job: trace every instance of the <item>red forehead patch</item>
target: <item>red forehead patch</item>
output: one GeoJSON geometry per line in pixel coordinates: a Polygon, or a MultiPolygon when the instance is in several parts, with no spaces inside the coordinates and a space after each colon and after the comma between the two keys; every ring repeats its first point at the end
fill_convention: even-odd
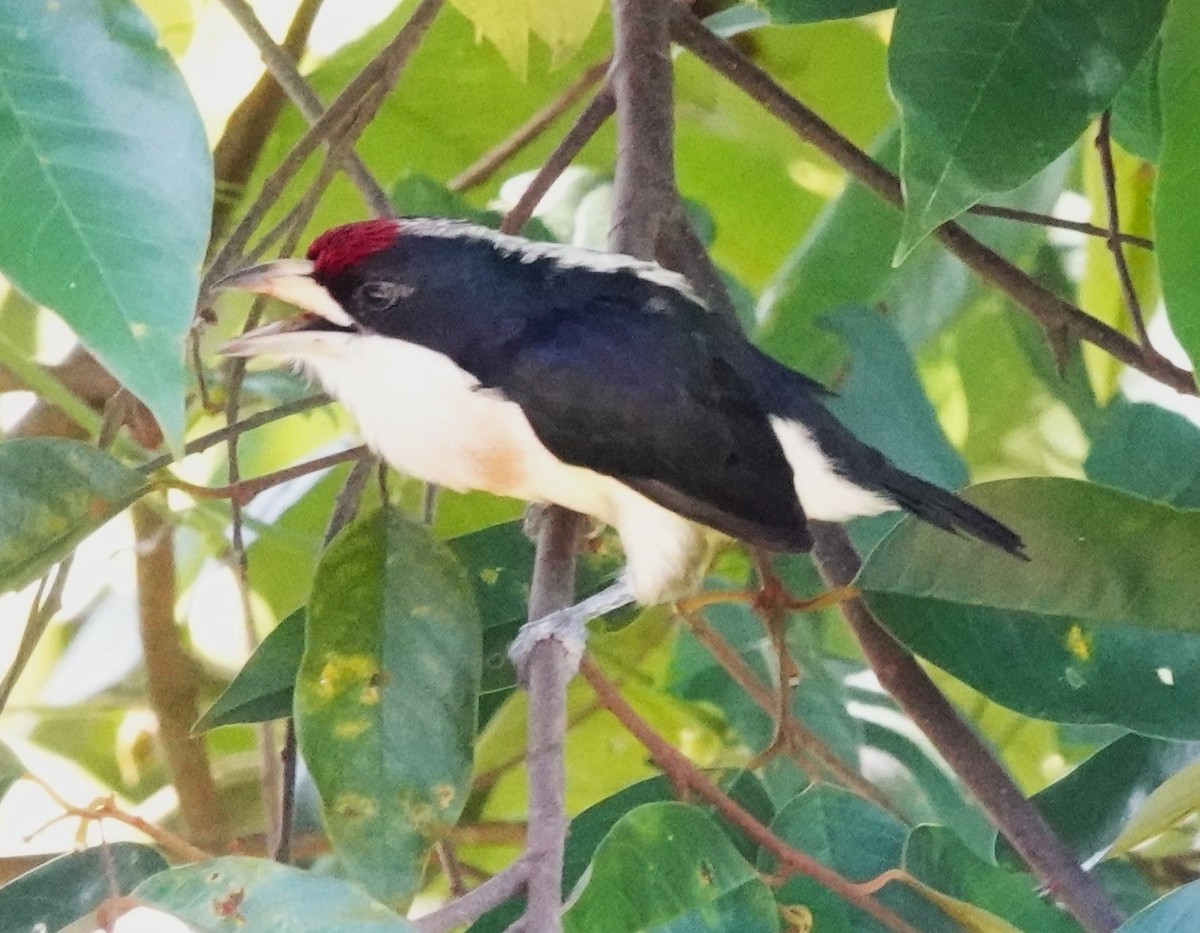
{"type": "Polygon", "coordinates": [[[322,275],[333,276],[355,265],[376,253],[391,246],[399,235],[400,225],[398,221],[390,219],[375,219],[348,224],[330,229],[322,234],[312,243],[307,252],[307,258],[315,264],[315,271],[322,275]]]}

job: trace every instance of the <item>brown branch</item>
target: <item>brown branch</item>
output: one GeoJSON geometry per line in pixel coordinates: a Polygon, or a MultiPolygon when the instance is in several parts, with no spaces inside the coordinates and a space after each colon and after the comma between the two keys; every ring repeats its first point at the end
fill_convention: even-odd
{"type": "MultiPolygon", "coordinates": [[[[323,393],[317,393],[275,407],[246,418],[196,438],[186,444],[184,450],[184,456],[195,454],[227,441],[231,438],[290,417],[330,404],[331,399],[323,393]]],[[[140,466],[142,473],[150,474],[168,466],[178,459],[171,454],[165,454],[140,466]]]]}
{"type": "MultiPolygon", "coordinates": [[[[565,645],[557,639],[542,639],[532,646],[526,666],[528,701],[527,771],[529,788],[527,844],[522,861],[527,865],[525,927],[528,933],[551,933],[560,929],[561,885],[565,841],[569,820],[566,809],[564,748],[567,723],[567,687],[574,673],[565,645]]],[[[570,605],[574,596],[576,559],[583,517],[556,506],[549,506],[543,516],[537,546],[528,611],[531,622],[570,605]]]]}
{"type": "Polygon", "coordinates": [[[918,933],[901,918],[864,892],[861,886],[849,881],[811,856],[792,847],[772,833],[753,816],[725,793],[680,752],[653,730],[624,699],[591,658],[586,655],[579,669],[602,703],[647,750],[654,761],[675,787],[689,790],[711,805],[726,819],[787,868],[790,874],[801,874],[812,879],[873,917],[887,928],[898,933],[918,933]]]}
{"type": "MultiPolygon", "coordinates": [[[[1109,933],[1122,923],[1120,913],[1094,879],[1086,874],[1034,805],[1021,792],[1010,776],[964,721],[913,656],[883,628],[859,598],[842,602],[842,611],[880,683],[918,726],[1045,886],[1090,933],[1109,933]]],[[[846,586],[855,578],[861,565],[843,529],[837,526],[813,521],[814,556],[823,579],[831,586],[846,586]]]]}
{"type": "Polygon", "coordinates": [[[198,669],[185,650],[175,615],[175,573],[172,527],[155,505],[143,500],[133,505],[131,515],[134,527],[140,632],[144,650],[149,703],[158,721],[158,734],[179,800],[180,811],[191,838],[206,848],[224,850],[230,838],[229,821],[214,780],[203,738],[191,736],[190,727],[198,717],[198,669]]]}
{"type": "Polygon", "coordinates": [[[179,489],[196,498],[209,499],[230,499],[243,506],[265,490],[352,460],[360,460],[366,452],[366,447],[361,445],[307,461],[247,480],[242,480],[222,486],[210,487],[190,483],[173,476],[162,480],[162,486],[179,489]]]}
{"type": "MultiPolygon", "coordinates": [[[[660,0],[671,12],[674,37],[679,43],[739,87],[764,108],[885,201],[900,209],[903,205],[900,180],[789,93],[734,46],[714,35],[690,11],[668,0],[660,0]]],[[[1093,343],[1123,363],[1184,394],[1199,394],[1194,376],[1151,349],[1140,347],[1134,341],[1054,294],[1016,266],[971,236],[959,225],[949,221],[935,232],[944,245],[978,276],[999,289],[1048,328],[1062,329],[1078,338],[1093,343]]]]}
{"type": "Polygon", "coordinates": [[[530,218],[537,206],[553,184],[577,156],[587,143],[614,112],[615,105],[610,86],[605,84],[582,112],[572,127],[548,157],[505,217],[500,228],[504,233],[517,233],[530,218]]]}
{"type": "MultiPolygon", "coordinates": [[[[1089,223],[1073,221],[1047,214],[997,205],[975,204],[967,210],[970,214],[1011,220],[1028,224],[1066,230],[1094,237],[1107,239],[1114,234],[1107,229],[1089,223]]],[[[1122,243],[1150,251],[1154,251],[1154,240],[1125,232],[1116,232],[1115,236],[1122,243]]]]}
{"type": "MultiPolygon", "coordinates": [[[[472,921],[513,898],[525,887],[529,875],[530,863],[524,856],[511,866],[435,912],[410,922],[421,933],[447,933],[472,921]]],[[[529,927],[531,933],[537,928],[529,927]]]]}
{"type": "Polygon", "coordinates": [[[1116,175],[1111,142],[1111,111],[1107,110],[1101,115],[1095,142],[1100,161],[1107,208],[1106,244],[1113,257],[1124,302],[1132,325],[1142,347],[1148,350],[1152,349],[1143,314],[1121,240],[1116,175]]]}
{"type": "MultiPolygon", "coordinates": [[[[206,305],[214,282],[228,271],[242,253],[250,237],[312,152],[323,143],[337,136],[351,120],[363,123],[369,120],[408,62],[445,0],[422,0],[397,35],[347,86],[313,124],[265,181],[259,194],[214,258],[201,283],[201,306],[206,305]]],[[[355,140],[347,133],[340,137],[351,146],[355,140]]]]}
{"type": "MultiPolygon", "coordinates": [[[[296,64],[296,56],[275,42],[264,27],[247,0],[220,0],[226,9],[254,44],[269,72],[311,126],[324,114],[324,106],[318,95],[300,74],[296,64]]],[[[338,158],[343,169],[362,195],[368,207],[378,216],[386,216],[392,212],[390,199],[350,145],[338,158]]]]}
{"type": "MultiPolygon", "coordinates": [[[[844,763],[815,732],[793,717],[783,724],[787,748],[801,768],[821,774],[890,812],[897,812],[895,807],[880,790],[844,763]]],[[[689,613],[682,616],[695,638],[712,655],[714,659],[765,713],[773,715],[777,704],[774,696],[753,670],[719,633],[697,614],[689,613]]]]}
{"type": "MultiPolygon", "coordinates": [[[[238,196],[249,180],[286,100],[281,84],[267,71],[232,112],[213,154],[214,172],[219,196],[214,207],[211,240],[216,241],[223,235],[238,196]]],[[[291,60],[298,62],[307,46],[312,27],[324,0],[302,0],[295,12],[281,47],[291,60]]]]}
{"type": "Polygon", "coordinates": [[[544,133],[568,110],[584,97],[587,92],[603,79],[611,64],[611,58],[607,58],[590,66],[552,102],[537,111],[532,117],[498,145],[448,182],[447,187],[454,191],[464,191],[482,184],[492,177],[496,172],[544,133]]]}

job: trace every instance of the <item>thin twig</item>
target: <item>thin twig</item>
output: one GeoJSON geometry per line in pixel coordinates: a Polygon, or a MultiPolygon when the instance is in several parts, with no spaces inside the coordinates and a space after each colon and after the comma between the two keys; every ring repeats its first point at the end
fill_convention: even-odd
{"type": "MultiPolygon", "coordinates": [[[[967,212],[974,215],[1000,218],[1040,226],[1066,230],[1094,237],[1108,239],[1112,234],[1109,230],[1089,223],[1070,220],[1047,214],[997,205],[975,204],[967,212]]],[[[1117,232],[1116,236],[1122,243],[1149,251],[1154,251],[1154,241],[1148,238],[1124,232],[1117,232]]]]}
{"type": "Polygon", "coordinates": [[[530,867],[527,859],[523,857],[511,866],[435,912],[410,922],[421,933],[446,933],[471,922],[496,907],[507,902],[521,891],[526,885],[530,867]]]}
{"type": "MultiPolygon", "coordinates": [[[[445,0],[421,0],[412,15],[397,35],[347,86],[301,138],[264,183],[260,193],[213,260],[201,283],[201,305],[205,304],[214,282],[227,272],[243,251],[250,237],[312,152],[321,144],[337,135],[349,121],[357,117],[368,121],[373,114],[373,108],[364,106],[364,102],[373,97],[375,107],[382,102],[382,94],[391,88],[432,23],[445,0]]],[[[347,144],[353,144],[353,139],[345,137],[347,144]]]]}
{"type": "MultiPolygon", "coordinates": [[[[891,812],[897,812],[895,807],[880,790],[844,763],[815,732],[794,717],[784,724],[788,748],[795,755],[798,766],[807,770],[815,770],[855,793],[891,812]]],[[[708,650],[714,659],[765,713],[772,714],[775,708],[775,699],[753,670],[722,636],[697,614],[689,613],[682,616],[697,641],[708,650]]]]}
{"type": "Polygon", "coordinates": [[[162,486],[179,489],[196,498],[211,499],[231,499],[243,506],[265,490],[352,460],[359,460],[367,450],[361,445],[356,447],[343,450],[250,479],[243,480],[223,486],[213,487],[197,485],[172,477],[162,480],[162,486]]]}
{"type": "MultiPolygon", "coordinates": [[[[185,445],[184,456],[196,454],[226,442],[231,438],[290,417],[330,404],[331,398],[323,393],[315,393],[258,413],[194,439],[185,445]]],[[[141,465],[139,469],[145,474],[151,474],[172,464],[178,459],[172,454],[165,454],[141,465]]]]}
{"type": "Polygon", "coordinates": [[[448,189],[461,192],[482,184],[492,177],[496,172],[544,133],[568,110],[578,102],[592,88],[603,79],[611,64],[611,58],[606,58],[590,66],[552,102],[540,109],[525,123],[519,127],[508,137],[447,183],[448,189]]]}
{"type": "Polygon", "coordinates": [[[228,817],[215,782],[204,738],[191,735],[190,728],[198,716],[198,668],[183,646],[175,611],[176,596],[173,527],[157,508],[144,499],[134,504],[131,511],[135,540],[138,609],[149,702],[158,722],[158,734],[170,774],[178,795],[180,811],[190,836],[208,848],[225,849],[231,836],[228,817]]]}
{"type": "MultiPolygon", "coordinates": [[[[1089,876],[1004,769],[964,721],[913,656],[883,628],[860,598],[842,602],[841,609],[881,684],[922,731],[1044,885],[1090,933],[1109,933],[1122,923],[1120,913],[1096,881],[1089,876]]],[[[847,586],[861,567],[843,528],[813,521],[814,556],[823,579],[831,586],[847,586]]]]}
{"type": "Polygon", "coordinates": [[[442,871],[447,880],[448,887],[452,898],[460,898],[468,892],[462,869],[453,843],[447,839],[440,839],[435,845],[435,851],[442,871]]]}
{"type": "MultiPolygon", "coordinates": [[[[684,7],[667,0],[659,0],[671,11],[674,38],[703,61],[730,80],[799,135],[884,200],[900,209],[904,204],[899,179],[799,101],[735,47],[716,36],[684,7]]],[[[1047,327],[1063,330],[1104,350],[1118,360],[1184,394],[1199,394],[1194,376],[1151,349],[1143,347],[1058,296],[1003,257],[974,238],[958,224],[949,221],[935,231],[941,242],[977,275],[998,288],[1047,327]]]]}
{"type": "Polygon", "coordinates": [[[1116,175],[1111,142],[1111,111],[1107,110],[1101,114],[1095,142],[1100,161],[1107,208],[1106,244],[1113,258],[1127,312],[1138,339],[1144,349],[1152,349],[1143,314],[1121,240],[1116,175]]]}
{"type": "MultiPolygon", "coordinates": [[[[213,214],[211,242],[215,243],[223,239],[231,214],[237,205],[287,99],[280,85],[269,72],[265,72],[232,112],[220,139],[214,149],[213,158],[217,196],[213,214]]],[[[296,7],[281,47],[293,61],[301,61],[323,0],[302,0],[296,7]]]]}
{"type": "MultiPolygon", "coordinates": [[[[324,106],[318,95],[300,74],[292,55],[272,39],[247,0],[220,0],[226,9],[257,48],[267,69],[310,125],[315,124],[324,113],[324,106]]],[[[383,189],[351,147],[347,147],[339,160],[344,171],[359,190],[369,208],[379,217],[391,213],[390,201],[383,189]]]]}
{"type": "Polygon", "coordinates": [[[579,116],[575,123],[535,174],[526,188],[505,217],[500,229],[507,233],[517,233],[530,218],[537,206],[553,184],[577,156],[587,143],[614,112],[615,104],[610,87],[607,83],[597,93],[579,116]]]}
{"type": "Polygon", "coordinates": [[[584,656],[580,671],[602,703],[647,750],[656,764],[675,786],[688,789],[716,808],[720,814],[786,867],[789,871],[809,877],[868,914],[889,929],[901,933],[918,933],[908,923],[864,892],[860,886],[849,881],[811,856],[792,847],[768,830],[752,815],[726,794],[678,750],[655,732],[625,700],[590,657],[584,656]]]}

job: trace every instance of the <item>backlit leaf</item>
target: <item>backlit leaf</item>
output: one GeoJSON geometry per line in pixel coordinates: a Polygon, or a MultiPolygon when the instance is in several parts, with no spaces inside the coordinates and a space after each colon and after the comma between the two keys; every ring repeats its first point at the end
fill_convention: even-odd
{"type": "Polygon", "coordinates": [[[1070,147],[1092,119],[1110,103],[1147,51],[1161,24],[1167,0],[1150,0],[1132,5],[1121,0],[1099,0],[1084,5],[1073,0],[1047,0],[1000,4],[985,0],[906,0],[897,11],[889,54],[890,84],[902,111],[904,142],[902,169],[906,207],[905,230],[896,256],[900,260],[930,231],[991,192],[1008,191],[1026,181],[1070,147]]]}
{"type": "Polygon", "coordinates": [[[102,451],[77,441],[42,438],[18,438],[0,442],[0,591],[17,589],[37,578],[66,555],[91,532],[128,506],[148,488],[145,478],[102,451]]]}
{"type": "Polygon", "coordinates": [[[213,190],[211,160],[204,129],[191,97],[169,54],[159,46],[153,27],[131,0],[103,0],[89,3],[8,3],[0,7],[0,199],[6,204],[6,222],[0,230],[0,269],[23,293],[60,314],[104,365],[154,412],[169,440],[182,440],[184,400],[183,338],[193,317],[201,263],[208,240],[213,190]]]}
{"type": "Polygon", "coordinates": [[[416,893],[429,849],[456,821],[465,803],[471,769],[481,662],[481,623],[464,570],[442,542],[389,506],[358,521],[339,535],[321,558],[306,616],[306,645],[294,696],[298,741],[321,797],[324,819],[334,850],[352,877],[388,904],[404,904],[416,893]]]}

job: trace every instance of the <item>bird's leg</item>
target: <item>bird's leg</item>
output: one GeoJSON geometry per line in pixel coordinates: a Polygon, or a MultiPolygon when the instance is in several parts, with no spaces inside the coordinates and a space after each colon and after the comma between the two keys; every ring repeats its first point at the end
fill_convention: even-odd
{"type": "Polygon", "coordinates": [[[775,719],[775,733],[770,743],[755,759],[755,766],[764,763],[779,752],[787,750],[793,730],[791,726],[793,691],[799,679],[800,672],[788,649],[786,635],[789,612],[789,597],[781,579],[775,572],[766,553],[756,548],[751,551],[759,579],[760,587],[754,598],[754,606],[762,618],[776,656],[779,680],[778,703],[775,719]]]}
{"type": "Polygon", "coordinates": [[[586,626],[589,621],[630,604],[635,600],[623,574],[615,583],[576,604],[524,624],[509,647],[508,656],[516,668],[519,680],[523,685],[527,683],[526,666],[532,650],[538,642],[548,639],[557,639],[565,648],[573,670],[578,668],[586,643],[586,626]]]}

